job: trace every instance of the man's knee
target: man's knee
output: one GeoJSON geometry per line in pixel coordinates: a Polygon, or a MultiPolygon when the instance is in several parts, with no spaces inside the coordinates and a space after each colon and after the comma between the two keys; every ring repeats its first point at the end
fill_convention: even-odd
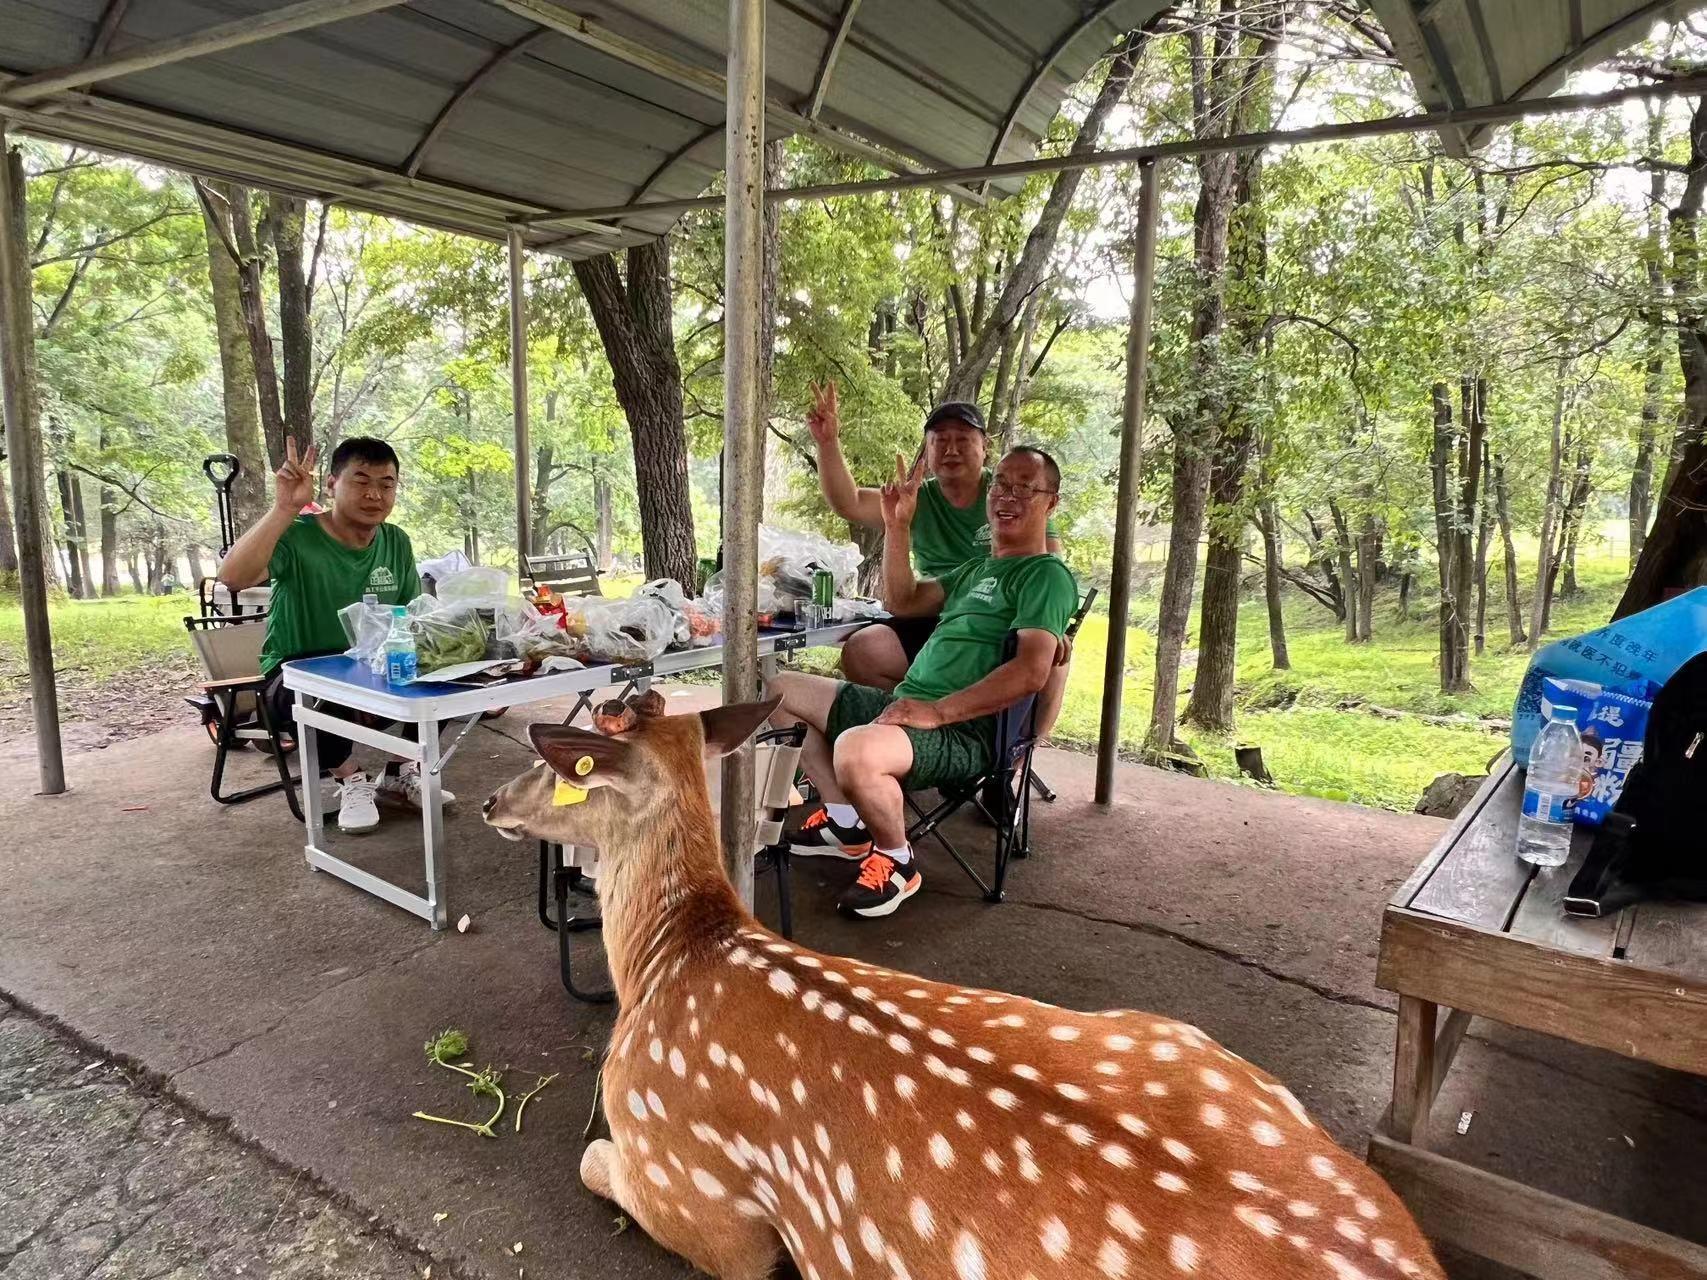
{"type": "Polygon", "coordinates": [[[905,675],[907,664],[906,656],[897,634],[891,627],[874,623],[858,631],[844,643],[841,660],[843,673],[850,681],[877,687],[889,687],[905,675]]]}
{"type": "Polygon", "coordinates": [[[867,724],[850,728],[839,735],[834,743],[833,758],[837,779],[845,784],[881,776],[902,777],[911,766],[911,746],[904,730],[894,725],[867,724]]]}

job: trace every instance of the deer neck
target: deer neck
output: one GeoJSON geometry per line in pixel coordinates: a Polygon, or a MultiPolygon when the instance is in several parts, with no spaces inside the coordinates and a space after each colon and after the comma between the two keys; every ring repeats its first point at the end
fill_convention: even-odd
{"type": "Polygon", "coordinates": [[[655,821],[633,824],[614,834],[610,843],[618,846],[599,885],[604,940],[613,983],[623,1007],[636,1007],[662,979],[678,971],[681,963],[753,922],[723,870],[715,820],[704,796],[672,802],[655,821]]]}

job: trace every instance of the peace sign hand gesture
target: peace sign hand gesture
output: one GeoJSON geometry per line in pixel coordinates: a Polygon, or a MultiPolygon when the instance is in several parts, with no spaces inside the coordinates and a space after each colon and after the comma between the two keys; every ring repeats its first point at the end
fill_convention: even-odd
{"type": "Polygon", "coordinates": [[[810,384],[813,397],[813,405],[807,416],[807,426],[813,438],[820,448],[836,442],[839,438],[839,408],[837,383],[832,379],[822,384],[814,382],[810,384]]]}
{"type": "Polygon", "coordinates": [[[904,455],[897,452],[894,478],[880,490],[882,513],[886,528],[910,527],[917,506],[918,494],[923,478],[923,456],[921,452],[909,471],[904,455]]]}
{"type": "Polygon", "coordinates": [[[317,489],[316,463],[318,456],[317,446],[311,443],[303,456],[299,459],[294,439],[286,438],[286,459],[275,475],[275,509],[287,510],[294,514],[314,499],[317,489]]]}

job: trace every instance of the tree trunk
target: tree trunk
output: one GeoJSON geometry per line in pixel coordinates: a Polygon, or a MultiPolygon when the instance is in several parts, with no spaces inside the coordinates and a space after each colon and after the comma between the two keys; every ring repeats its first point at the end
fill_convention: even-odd
{"type": "Polygon", "coordinates": [[[94,598],[95,588],[89,552],[88,524],[80,477],[74,473],[70,479],[72,503],[77,532],[75,544],[75,555],[81,579],[84,598],[94,598]]]}
{"type": "Polygon", "coordinates": [[[189,572],[189,583],[198,585],[207,576],[198,545],[193,542],[186,544],[185,551],[189,572]]]}
{"type": "MultiPolygon", "coordinates": [[[[761,273],[758,390],[757,410],[760,423],[756,464],[759,489],[756,504],[762,521],[765,511],[764,485],[770,434],[768,427],[774,400],[775,335],[777,315],[777,294],[780,265],[780,204],[765,202],[761,233],[761,273]]],[[[783,186],[782,171],[786,143],[779,139],[766,143],[763,158],[763,180],[767,190],[783,186]]],[[[698,563],[696,551],[695,576],[683,581],[689,585],[696,583],[698,563]]]]}
{"type": "Polygon", "coordinates": [[[16,589],[19,570],[19,564],[15,526],[11,512],[7,477],[0,473],[0,585],[10,589],[16,589]]]}
{"type": "MultiPolygon", "coordinates": [[[[48,505],[44,467],[31,467],[34,492],[14,496],[20,505],[33,508],[43,525],[43,545],[36,547],[18,546],[19,556],[37,556],[42,564],[45,588],[50,592],[60,587],[61,577],[49,530],[51,526],[51,509],[48,505]]],[[[10,213],[21,238],[13,244],[0,244],[0,252],[14,253],[27,260],[29,245],[22,238],[29,225],[25,193],[26,181],[21,150],[0,145],[0,164],[8,165],[13,204],[10,213]]],[[[42,456],[41,411],[41,382],[38,374],[39,358],[34,344],[25,343],[25,356],[21,370],[23,388],[34,389],[34,395],[24,407],[22,438],[29,455],[42,456]]],[[[17,267],[26,283],[30,277],[30,263],[20,259],[17,267]]],[[[27,313],[31,301],[25,297],[20,304],[27,313]]]]}
{"type": "Polygon", "coordinates": [[[1504,560],[1505,588],[1509,643],[1513,648],[1527,643],[1519,597],[1517,562],[1510,511],[1509,493],[1503,459],[1495,457],[1493,461],[1493,481],[1504,560]]]}
{"type": "MultiPolygon", "coordinates": [[[[1567,598],[1577,595],[1579,590],[1575,575],[1575,554],[1580,527],[1592,489],[1591,469],[1592,456],[1585,432],[1579,434],[1571,484],[1560,529],[1560,545],[1555,555],[1551,571],[1556,577],[1563,566],[1562,597],[1567,598]]],[[[1548,607],[1543,623],[1549,620],[1553,593],[1550,585],[1548,607]]]]}
{"type": "Polygon", "coordinates": [[[1309,511],[1305,509],[1304,513],[1308,529],[1307,540],[1308,554],[1307,567],[1311,570],[1320,573],[1327,585],[1328,604],[1337,621],[1344,622],[1346,615],[1346,594],[1344,581],[1335,570],[1333,556],[1326,546],[1319,520],[1309,511]]]}
{"type": "Polygon", "coordinates": [[[1399,595],[1399,610],[1401,621],[1409,622],[1411,617],[1410,606],[1410,600],[1414,577],[1410,571],[1405,571],[1400,574],[1399,595]]]}
{"type": "MultiPolygon", "coordinates": [[[[1012,270],[1007,273],[998,298],[984,321],[962,346],[948,373],[942,399],[978,402],[983,378],[1017,320],[1027,299],[1040,288],[1058,237],[1060,227],[1077,191],[1083,170],[1061,170],[1054,179],[1047,199],[1012,270]]],[[[1145,37],[1135,31],[1122,40],[1096,98],[1079,129],[1069,153],[1076,155],[1095,149],[1107,119],[1130,85],[1145,37]]]]}
{"type": "Polygon", "coordinates": [[[146,582],[139,566],[139,552],[133,548],[128,554],[126,562],[127,569],[137,595],[143,595],[147,594],[146,582]]]}
{"type": "Polygon", "coordinates": [[[75,599],[84,599],[89,597],[78,554],[78,541],[80,537],[72,495],[71,476],[67,469],[59,466],[55,473],[62,514],[66,560],[68,593],[75,599]]]}
{"type": "Polygon", "coordinates": [[[1434,419],[1433,448],[1431,454],[1431,474],[1435,507],[1440,584],[1438,634],[1439,674],[1442,691],[1459,692],[1465,682],[1467,644],[1457,594],[1468,575],[1458,577],[1459,523],[1451,472],[1454,438],[1452,405],[1446,383],[1436,381],[1431,390],[1434,419]]]}
{"type": "Polygon", "coordinates": [[[996,366],[996,374],[991,393],[988,421],[995,427],[1001,450],[1005,452],[1014,443],[1010,431],[1005,424],[1005,408],[1011,393],[1010,389],[1014,365],[1020,340],[1020,334],[1017,327],[1003,337],[996,366]]]}
{"type": "MultiPolygon", "coordinates": [[[[1360,520],[1360,527],[1356,545],[1357,600],[1356,617],[1356,640],[1360,643],[1370,643],[1373,636],[1373,608],[1376,584],[1378,576],[1379,534],[1374,512],[1366,510],[1360,520]]],[[[1365,493],[1366,500],[1373,496],[1365,493]]]]}
{"type": "Polygon", "coordinates": [[[1339,567],[1339,578],[1344,585],[1345,607],[1340,615],[1345,627],[1345,639],[1347,643],[1356,643],[1359,638],[1359,597],[1361,593],[1353,563],[1353,542],[1350,536],[1348,522],[1337,501],[1330,499],[1329,507],[1336,534],[1335,553],[1339,567]]]}
{"type": "MultiPolygon", "coordinates": [[[[1643,397],[1637,446],[1630,483],[1628,507],[1629,533],[1629,565],[1633,571],[1641,554],[1652,512],[1654,462],[1663,397],[1667,332],[1666,317],[1659,304],[1665,292],[1664,253],[1664,215],[1667,173],[1657,165],[1651,170],[1644,263],[1652,304],[1641,313],[1646,324],[1643,397]]],[[[1657,156],[1664,152],[1664,109],[1648,104],[1648,155],[1657,156]]]]}
{"type": "Polygon", "coordinates": [[[305,452],[313,438],[313,346],[311,320],[312,282],[307,276],[303,260],[306,201],[299,198],[269,193],[267,219],[275,251],[283,376],[283,416],[286,434],[295,441],[299,454],[305,452]]]}
{"type": "Polygon", "coordinates": [[[257,400],[270,468],[276,470],[284,462],[286,430],[281,405],[276,361],[268,325],[263,277],[264,263],[255,235],[251,192],[245,187],[229,185],[224,188],[228,198],[242,315],[256,379],[257,400]]]}
{"type": "Polygon", "coordinates": [[[228,243],[234,248],[229,205],[216,189],[202,192],[201,204],[207,243],[211,301],[221,368],[226,450],[238,458],[240,472],[232,490],[233,514],[239,533],[252,526],[267,510],[266,459],[257,396],[256,371],[246,329],[239,273],[228,243]]]}
{"type": "Polygon", "coordinates": [[[1481,473],[1481,485],[1484,496],[1479,513],[1475,548],[1474,569],[1476,596],[1476,608],[1474,638],[1474,654],[1480,657],[1485,651],[1487,599],[1488,546],[1490,541],[1493,516],[1491,503],[1486,500],[1486,495],[1492,491],[1491,466],[1491,451],[1484,440],[1479,466],[1481,473]]]}
{"type": "Polygon", "coordinates": [[[1555,397],[1549,453],[1549,468],[1539,540],[1537,583],[1535,595],[1532,601],[1529,633],[1532,644],[1540,645],[1550,607],[1551,584],[1554,576],[1553,549],[1559,501],[1562,487],[1563,423],[1569,362],[1567,357],[1561,356],[1557,363],[1555,397]]]}
{"type": "Polygon", "coordinates": [[[647,578],[669,577],[685,583],[696,581],[697,561],[682,402],[680,369],[673,342],[668,241],[662,238],[627,250],[627,280],[621,278],[611,254],[577,261],[572,265],[598,328],[612,372],[616,393],[630,426],[647,578]]]}
{"type": "MultiPolygon", "coordinates": [[[[116,596],[119,591],[119,555],[117,543],[117,499],[115,490],[104,482],[98,490],[100,552],[102,567],[100,594],[104,597],[116,596]]],[[[103,425],[98,438],[99,447],[104,456],[109,446],[108,430],[103,425]]]]}
{"type": "Polygon", "coordinates": [[[1290,665],[1284,621],[1281,567],[1282,550],[1277,515],[1273,499],[1263,501],[1259,508],[1259,526],[1264,546],[1264,588],[1271,647],[1272,667],[1277,670],[1290,670],[1290,665]]]}
{"type": "MultiPolygon", "coordinates": [[[[529,544],[527,554],[540,554],[542,535],[549,530],[550,491],[553,479],[552,466],[555,448],[549,444],[540,444],[534,451],[534,475],[530,492],[529,544]]],[[[546,398],[548,423],[552,420],[554,396],[548,394],[546,398]]]]}
{"type": "Polygon", "coordinates": [[[613,526],[612,489],[609,479],[601,471],[594,476],[595,530],[595,548],[599,571],[608,574],[612,563],[613,526]]]}

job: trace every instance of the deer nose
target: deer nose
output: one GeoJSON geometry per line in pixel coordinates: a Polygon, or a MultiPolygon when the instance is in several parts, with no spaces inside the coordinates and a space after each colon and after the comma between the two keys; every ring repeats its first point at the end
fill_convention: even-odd
{"type": "Polygon", "coordinates": [[[497,798],[497,793],[493,793],[483,802],[482,811],[483,816],[489,816],[493,809],[497,798]]]}

